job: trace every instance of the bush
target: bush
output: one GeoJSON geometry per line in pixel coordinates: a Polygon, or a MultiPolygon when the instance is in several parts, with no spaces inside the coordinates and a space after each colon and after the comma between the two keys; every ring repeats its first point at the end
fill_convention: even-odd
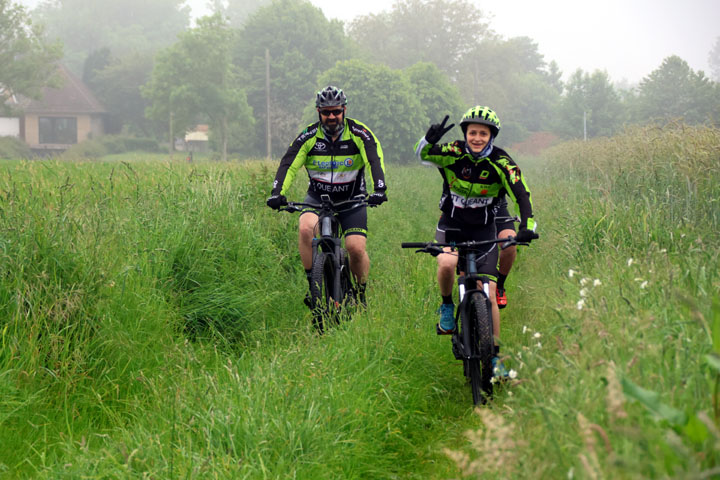
{"type": "Polygon", "coordinates": [[[105,135],[97,139],[107,150],[111,154],[125,153],[134,151],[155,152],[159,151],[159,146],[156,140],[149,138],[141,138],[128,136],[114,135],[105,135]]]}
{"type": "Polygon", "coordinates": [[[0,158],[9,159],[28,159],[32,157],[32,153],[28,145],[18,138],[9,136],[0,137],[0,158]]]}
{"type": "Polygon", "coordinates": [[[99,140],[86,140],[67,149],[62,155],[63,158],[68,158],[97,159],[109,154],[106,148],[99,140]]]}

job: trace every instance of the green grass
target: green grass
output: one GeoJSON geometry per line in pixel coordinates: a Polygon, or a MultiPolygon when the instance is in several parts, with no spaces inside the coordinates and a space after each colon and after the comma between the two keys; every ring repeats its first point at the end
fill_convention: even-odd
{"type": "MultiPolygon", "coordinates": [[[[399,248],[400,242],[433,238],[441,180],[434,168],[387,166],[390,202],[369,212],[371,271],[368,311],[318,338],[302,301],[306,284],[296,249],[296,216],[273,212],[263,205],[277,165],[273,162],[166,162],[162,156],[111,157],[101,161],[6,161],[0,165],[0,455],[0,478],[447,478],[491,476],[507,478],[709,478],[718,472],[718,356],[720,352],[718,130],[680,127],[628,131],[611,139],[560,145],[543,158],[518,158],[532,190],[541,239],[521,251],[509,284],[510,306],[502,312],[503,353],[519,379],[500,388],[493,403],[477,412],[447,338],[433,335],[438,299],[433,258],[399,248]]],[[[304,181],[297,180],[291,196],[301,199],[304,181]]]]}

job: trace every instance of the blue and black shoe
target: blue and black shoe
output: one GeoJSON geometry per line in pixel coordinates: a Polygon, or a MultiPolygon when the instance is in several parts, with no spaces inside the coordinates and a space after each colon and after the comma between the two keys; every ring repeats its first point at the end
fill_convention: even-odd
{"type": "Polygon", "coordinates": [[[436,331],[438,335],[447,335],[455,333],[456,329],[455,319],[454,314],[454,304],[442,304],[439,309],[440,317],[440,321],[437,325],[436,331]]]}

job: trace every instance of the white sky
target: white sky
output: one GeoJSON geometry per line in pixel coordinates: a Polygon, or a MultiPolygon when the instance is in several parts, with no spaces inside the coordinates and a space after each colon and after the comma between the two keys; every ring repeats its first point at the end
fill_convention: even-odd
{"type": "MultiPolygon", "coordinates": [[[[526,36],[535,40],[546,61],[555,60],[566,77],[580,67],[588,73],[598,69],[607,71],[612,81],[636,83],[661,65],[663,59],[671,55],[677,55],[686,61],[693,70],[702,70],[709,76],[708,55],[720,33],[720,0],[605,0],[592,2],[587,0],[467,0],[484,12],[486,16],[492,16],[491,28],[504,37],[526,36]]],[[[370,0],[347,2],[332,0],[309,0],[321,9],[327,17],[347,21],[358,15],[388,11],[390,2],[386,0],[370,0]]]]}
{"type": "MultiPolygon", "coordinates": [[[[702,70],[709,76],[708,55],[720,33],[720,0],[604,0],[591,2],[586,0],[466,0],[492,17],[491,28],[504,37],[527,36],[535,40],[546,61],[555,60],[566,77],[578,68],[590,73],[597,69],[607,71],[612,81],[636,83],[661,65],[663,59],[671,55],[677,55],[686,61],[693,70],[702,70]]],[[[388,11],[394,0],[343,1],[339,0],[309,0],[324,12],[325,16],[348,22],[357,16],[388,11]]],[[[195,15],[205,14],[207,0],[187,0],[195,15]]],[[[23,5],[35,6],[40,0],[19,0],[23,5]]]]}

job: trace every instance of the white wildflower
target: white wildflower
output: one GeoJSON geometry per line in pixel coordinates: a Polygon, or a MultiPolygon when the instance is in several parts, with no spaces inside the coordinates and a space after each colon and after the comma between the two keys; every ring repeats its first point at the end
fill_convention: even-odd
{"type": "Polygon", "coordinates": [[[536,345],[538,349],[542,348],[542,346],[541,342],[538,342],[536,345]]]}
{"type": "Polygon", "coordinates": [[[528,331],[528,327],[525,325],[524,324],[522,331],[523,335],[524,334],[528,331]]]}
{"type": "Polygon", "coordinates": [[[576,273],[573,269],[569,269],[568,274],[569,278],[573,278],[575,273],[576,273]]]}
{"type": "Polygon", "coordinates": [[[602,285],[602,283],[599,279],[595,279],[593,282],[593,286],[596,287],[602,285]]]}
{"type": "Polygon", "coordinates": [[[635,277],[634,280],[636,282],[641,282],[645,280],[641,277],[635,277]]]}
{"type": "Polygon", "coordinates": [[[577,303],[577,308],[578,310],[582,310],[584,306],[585,301],[584,299],[580,299],[577,303]]]}
{"type": "Polygon", "coordinates": [[[540,338],[542,336],[540,332],[535,332],[533,336],[533,338],[540,338]]]}
{"type": "Polygon", "coordinates": [[[588,293],[587,289],[586,288],[582,288],[579,293],[581,297],[586,297],[588,293]]]}
{"type": "Polygon", "coordinates": [[[641,289],[645,289],[647,287],[648,283],[648,281],[643,281],[640,286],[641,289]]]}
{"type": "Polygon", "coordinates": [[[513,392],[512,391],[508,391],[508,396],[513,396],[513,392]]]}
{"type": "Polygon", "coordinates": [[[580,284],[581,286],[585,286],[589,281],[589,279],[587,278],[583,278],[580,280],[580,284]]]}
{"type": "Polygon", "coordinates": [[[667,249],[664,248],[660,250],[660,253],[667,253],[667,249]]]}
{"type": "Polygon", "coordinates": [[[627,266],[630,267],[634,262],[633,258],[629,258],[627,261],[627,266]]]}
{"type": "Polygon", "coordinates": [[[517,371],[513,369],[511,369],[508,373],[509,378],[514,379],[516,379],[518,374],[517,375],[517,371]]]}
{"type": "Polygon", "coordinates": [[[495,376],[493,376],[490,381],[491,381],[491,384],[495,384],[498,380],[499,379],[495,376]]]}

